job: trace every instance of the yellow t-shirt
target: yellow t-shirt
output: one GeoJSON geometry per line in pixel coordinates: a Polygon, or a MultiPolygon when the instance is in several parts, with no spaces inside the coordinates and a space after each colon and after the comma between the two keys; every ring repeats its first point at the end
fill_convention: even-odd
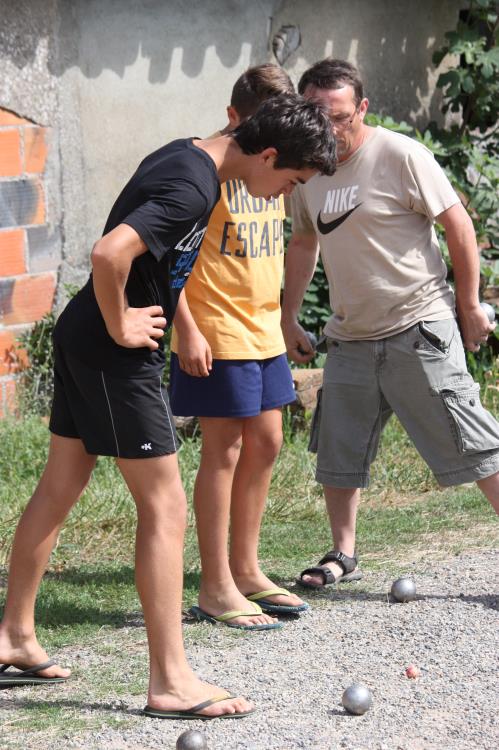
{"type": "MultiPolygon", "coordinates": [[[[269,200],[251,197],[242,180],[230,180],[221,186],[221,196],[212,213],[198,257],[185,287],[187,302],[197,325],[212,349],[212,356],[217,359],[266,359],[281,354],[286,350],[280,326],[280,293],[284,253],[283,232],[284,202],[282,197],[269,200]]],[[[178,352],[178,338],[174,327],[171,345],[173,351],[178,352]]]]}

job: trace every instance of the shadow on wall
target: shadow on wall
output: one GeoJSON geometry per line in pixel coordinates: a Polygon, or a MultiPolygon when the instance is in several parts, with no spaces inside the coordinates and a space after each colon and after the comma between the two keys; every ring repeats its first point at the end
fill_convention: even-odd
{"type": "MultiPolygon", "coordinates": [[[[416,3],[395,3],[391,0],[377,0],[369,4],[362,0],[314,0],[313,4],[299,0],[218,0],[214,2],[174,0],[74,0],[70,3],[59,0],[24,0],[4,8],[0,45],[18,69],[34,61],[40,40],[47,39],[49,72],[58,77],[75,65],[86,78],[95,78],[106,70],[123,77],[126,69],[142,57],[149,64],[148,79],[152,84],[168,80],[173,62],[187,77],[196,78],[202,73],[206,55],[211,50],[228,69],[236,66],[245,45],[249,45],[253,64],[269,58],[268,34],[274,35],[283,24],[296,24],[301,31],[302,43],[285,64],[297,78],[306,67],[327,54],[346,59],[356,59],[365,81],[371,101],[371,109],[407,119],[421,108],[421,99],[430,95],[431,54],[442,42],[444,32],[454,26],[460,4],[457,0],[420,0],[416,3]]],[[[427,105],[432,118],[438,116],[438,92],[427,105]]]]}
{"type": "Polygon", "coordinates": [[[185,75],[196,79],[202,71],[207,51],[211,48],[224,66],[231,68],[237,64],[245,44],[261,50],[262,59],[266,57],[268,29],[276,0],[259,0],[249,3],[245,0],[218,0],[214,3],[201,0],[105,0],[74,0],[70,3],[63,0],[25,0],[2,9],[4,33],[0,32],[0,45],[17,67],[21,68],[35,59],[40,40],[45,37],[49,44],[48,67],[51,74],[58,76],[76,65],[87,78],[95,78],[108,69],[123,78],[126,69],[142,57],[149,61],[148,81],[160,84],[168,79],[173,59],[179,57],[177,64],[185,75]],[[21,32],[8,34],[9,28],[21,32]],[[52,13],[47,13],[47,6],[51,6],[52,13]]]}
{"type": "Polygon", "coordinates": [[[466,5],[467,0],[419,0],[415,2],[395,2],[391,0],[334,0],[314,0],[313,4],[298,0],[283,0],[273,20],[273,33],[284,24],[295,24],[300,28],[302,43],[300,49],[287,60],[286,67],[292,69],[296,81],[306,68],[317,60],[329,55],[355,62],[359,68],[370,103],[370,110],[423,125],[430,119],[442,119],[439,110],[441,98],[440,90],[434,91],[435,80],[432,53],[443,44],[445,32],[455,27],[460,8],[466,5]]]}

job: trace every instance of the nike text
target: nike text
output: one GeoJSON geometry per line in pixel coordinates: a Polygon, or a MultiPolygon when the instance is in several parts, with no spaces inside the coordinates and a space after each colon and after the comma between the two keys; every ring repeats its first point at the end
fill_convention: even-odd
{"type": "Polygon", "coordinates": [[[354,208],[356,203],[359,186],[356,185],[340,188],[330,190],[327,192],[323,209],[323,214],[329,214],[343,211],[347,211],[354,208]]]}

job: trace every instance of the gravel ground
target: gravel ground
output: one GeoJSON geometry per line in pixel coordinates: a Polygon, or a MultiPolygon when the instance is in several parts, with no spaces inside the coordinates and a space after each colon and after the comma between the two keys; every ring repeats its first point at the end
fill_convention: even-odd
{"type": "MultiPolygon", "coordinates": [[[[177,736],[187,729],[199,729],[206,734],[210,750],[337,750],[487,750],[499,747],[498,653],[499,550],[469,553],[409,570],[417,583],[418,599],[408,604],[392,604],[387,595],[394,575],[368,571],[363,581],[309,596],[313,610],[296,620],[288,620],[281,632],[239,634],[220,626],[193,626],[201,636],[187,639],[191,663],[203,677],[254,699],[259,709],[251,718],[238,721],[172,722],[142,718],[138,712],[145,702],[142,687],[112,703],[111,697],[81,704],[83,712],[97,717],[114,712],[117,727],[98,721],[92,733],[72,731],[70,720],[64,737],[53,737],[60,749],[73,748],[116,750],[174,749],[177,736]],[[361,682],[373,691],[373,707],[362,717],[348,716],[341,705],[341,692],[352,682],[361,682]],[[408,680],[403,670],[412,662],[421,668],[420,678],[408,680]]],[[[2,717],[15,730],[16,711],[26,702],[61,700],[48,688],[1,691],[2,717]]],[[[91,673],[84,670],[98,667],[92,648],[79,652],[76,679],[63,688],[68,705],[79,705],[71,691],[91,673]]],[[[127,647],[127,630],[143,645],[144,635],[141,625],[111,632],[113,642],[133,664],[135,649],[127,647]]],[[[44,748],[43,733],[26,735],[20,745],[7,743],[5,747],[44,748]]],[[[67,661],[75,660],[75,649],[68,650],[67,661]]],[[[113,670],[112,659],[103,668],[113,670]]]]}

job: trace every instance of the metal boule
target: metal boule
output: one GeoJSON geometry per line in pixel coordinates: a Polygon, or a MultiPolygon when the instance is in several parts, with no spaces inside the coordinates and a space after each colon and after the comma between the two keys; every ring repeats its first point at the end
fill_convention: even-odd
{"type": "Polygon", "coordinates": [[[318,344],[317,338],[313,332],[307,331],[306,334],[311,346],[314,350],[315,351],[317,347],[317,342],[318,344]]]}
{"type": "Polygon", "coordinates": [[[204,734],[197,730],[187,730],[178,737],[176,744],[176,750],[208,750],[208,746],[206,738],[204,734]]]}
{"type": "MultiPolygon", "coordinates": [[[[305,335],[309,341],[310,345],[314,352],[316,351],[318,342],[317,338],[313,332],[309,331],[305,331],[305,335]]],[[[308,353],[303,350],[300,346],[298,346],[298,350],[300,354],[304,355],[308,353]]]]}
{"type": "Polygon", "coordinates": [[[345,690],[342,696],[342,705],[348,713],[355,715],[361,715],[368,711],[372,704],[372,693],[368,688],[360,684],[353,684],[345,690]]]}
{"type": "Polygon", "coordinates": [[[394,581],[391,587],[391,593],[394,599],[399,602],[409,602],[416,598],[416,586],[414,580],[408,577],[400,577],[394,581]]]}
{"type": "Polygon", "coordinates": [[[480,306],[487,315],[490,322],[490,323],[494,323],[496,315],[495,310],[493,306],[486,302],[482,302],[481,301],[480,306]]]}

